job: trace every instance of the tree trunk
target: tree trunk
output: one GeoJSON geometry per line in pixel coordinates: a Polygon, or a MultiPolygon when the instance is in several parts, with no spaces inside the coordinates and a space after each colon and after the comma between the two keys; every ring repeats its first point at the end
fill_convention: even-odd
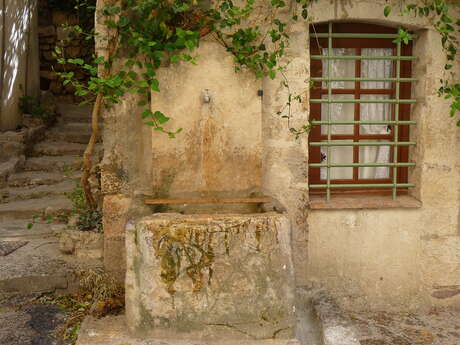
{"type": "MultiPolygon", "coordinates": [[[[92,111],[92,134],[83,156],[83,164],[81,181],[81,185],[83,189],[88,207],[93,210],[98,209],[98,203],[93,194],[89,180],[93,166],[92,161],[94,150],[99,134],[99,122],[100,112],[103,105],[103,94],[98,93],[92,111]]],[[[101,14],[101,10],[106,4],[119,3],[121,0],[98,0],[97,3],[95,17],[96,45],[96,52],[99,57],[103,57],[105,61],[109,61],[109,59],[116,51],[118,43],[118,31],[112,28],[108,28],[105,24],[106,18],[101,14]],[[104,39],[111,36],[112,40],[106,40],[104,39]]],[[[110,68],[105,65],[99,68],[99,78],[106,78],[110,73],[110,68]]]]}

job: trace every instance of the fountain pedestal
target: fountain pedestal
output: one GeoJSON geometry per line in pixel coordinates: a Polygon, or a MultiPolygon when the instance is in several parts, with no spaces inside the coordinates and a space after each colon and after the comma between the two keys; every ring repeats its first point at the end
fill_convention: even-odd
{"type": "Polygon", "coordinates": [[[289,221],[285,215],[274,213],[235,215],[184,215],[173,213],[166,213],[149,216],[127,226],[127,239],[126,318],[131,333],[139,335],[161,336],[172,331],[177,336],[184,336],[190,339],[289,339],[294,338],[295,321],[293,267],[291,258],[290,229],[289,221]]]}

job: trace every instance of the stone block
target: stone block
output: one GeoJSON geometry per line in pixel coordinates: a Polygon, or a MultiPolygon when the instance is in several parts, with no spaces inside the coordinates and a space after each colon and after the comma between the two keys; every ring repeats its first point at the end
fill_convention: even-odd
{"type": "Polygon", "coordinates": [[[73,254],[79,258],[86,259],[102,259],[103,255],[103,234],[90,231],[67,230],[62,232],[59,245],[60,251],[66,254],[73,254]]]}
{"type": "Polygon", "coordinates": [[[42,70],[41,72],[40,70],[40,77],[43,78],[53,80],[57,79],[58,77],[56,73],[51,71],[46,70],[42,70]]]}
{"type": "Polygon", "coordinates": [[[38,35],[41,37],[51,37],[55,35],[56,34],[56,30],[54,26],[52,25],[48,25],[50,26],[42,26],[38,28],[38,35]]]}
{"type": "Polygon", "coordinates": [[[54,94],[58,94],[62,92],[63,88],[62,81],[58,80],[52,80],[50,84],[50,91],[54,94]]]}
{"type": "Polygon", "coordinates": [[[75,25],[79,23],[79,20],[77,15],[71,13],[60,11],[54,11],[52,16],[53,18],[53,24],[57,26],[60,25],[66,24],[71,25],[75,25]]]}
{"type": "Polygon", "coordinates": [[[208,341],[200,339],[186,338],[179,338],[177,334],[162,334],[157,337],[142,338],[129,334],[126,325],[126,318],[124,314],[119,316],[107,316],[103,318],[86,317],[83,322],[79,331],[76,345],[170,345],[300,345],[300,342],[295,339],[274,340],[274,339],[262,340],[222,339],[216,339],[212,341],[208,341]]]}
{"type": "Polygon", "coordinates": [[[59,41],[69,41],[74,39],[76,35],[75,31],[72,30],[72,29],[65,27],[58,27],[56,31],[57,39],[59,41]]]}
{"type": "Polygon", "coordinates": [[[200,334],[203,338],[211,337],[254,339],[289,339],[293,337],[295,320],[294,315],[294,274],[291,256],[290,223],[285,215],[273,213],[241,215],[184,215],[169,213],[146,217],[127,227],[127,256],[126,301],[128,325],[133,334],[150,334],[151,330],[168,330],[190,335],[200,334]]]}
{"type": "Polygon", "coordinates": [[[131,207],[132,203],[132,199],[127,197],[120,194],[115,195],[108,195],[104,197],[103,205],[104,223],[104,234],[106,238],[115,237],[123,237],[125,233],[125,229],[128,219],[128,213],[131,207]]]}
{"type": "Polygon", "coordinates": [[[107,270],[113,273],[115,277],[121,281],[124,277],[126,265],[125,232],[126,225],[128,221],[128,214],[132,205],[132,199],[119,194],[117,195],[108,195],[104,197],[103,206],[103,212],[104,216],[103,220],[104,224],[104,265],[107,270]]]}
{"type": "Polygon", "coordinates": [[[71,58],[74,58],[81,57],[82,53],[82,49],[78,46],[70,46],[65,49],[66,55],[71,58]]]}
{"type": "Polygon", "coordinates": [[[104,267],[106,271],[112,274],[117,281],[121,283],[124,282],[126,269],[126,252],[125,237],[114,237],[110,238],[104,238],[104,267]]]}
{"type": "Polygon", "coordinates": [[[42,57],[47,61],[55,61],[57,57],[53,56],[53,52],[51,51],[42,51],[42,57]]]}

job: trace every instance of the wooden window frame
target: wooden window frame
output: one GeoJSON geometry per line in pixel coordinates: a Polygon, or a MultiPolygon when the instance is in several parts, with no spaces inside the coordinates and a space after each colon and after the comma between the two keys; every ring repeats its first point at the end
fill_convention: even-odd
{"type": "MultiPolygon", "coordinates": [[[[346,38],[332,38],[333,48],[354,48],[357,56],[361,55],[361,48],[392,48],[395,56],[396,46],[392,39],[346,38]]],[[[398,33],[397,29],[379,25],[356,23],[333,23],[333,33],[348,33],[393,34],[398,33]]],[[[359,99],[361,95],[376,95],[387,94],[395,99],[396,82],[391,82],[391,89],[362,89],[360,81],[355,81],[354,89],[332,89],[332,94],[353,95],[355,99],[359,99]]],[[[321,48],[328,48],[328,38],[316,38],[314,33],[328,33],[328,23],[310,26],[310,55],[322,55],[321,48]]],[[[360,135],[360,124],[348,125],[355,128],[352,135],[332,135],[332,140],[350,140],[356,141],[386,139],[394,142],[394,126],[390,125],[391,133],[387,135],[360,135]]],[[[389,178],[383,179],[359,179],[359,167],[353,167],[353,179],[331,180],[331,184],[384,184],[393,183],[393,168],[389,168],[389,178]]],[[[392,194],[388,188],[377,188],[355,188],[351,189],[341,188],[332,189],[332,194],[355,193],[378,194],[392,194]]],[[[310,99],[318,99],[328,92],[327,88],[323,88],[323,82],[314,82],[310,91],[310,99]]],[[[326,180],[321,180],[319,167],[309,167],[309,184],[326,184],[326,180]]],[[[316,60],[310,59],[310,65],[311,77],[323,77],[322,72],[323,60],[316,60]]],[[[309,163],[321,163],[321,146],[309,146],[309,163]]],[[[401,60],[400,64],[401,68],[400,73],[400,78],[412,78],[412,63],[408,60],[401,60]]],[[[308,139],[313,142],[319,142],[327,139],[327,135],[321,135],[321,126],[313,126],[308,139]]],[[[410,121],[411,104],[399,104],[399,121],[410,121]]],[[[310,120],[320,121],[322,104],[318,103],[310,103],[310,120]]],[[[400,99],[410,99],[412,91],[411,82],[400,82],[400,99]]],[[[409,146],[399,146],[397,163],[407,163],[409,159],[409,146]]],[[[409,141],[409,125],[399,124],[398,142],[409,141]]],[[[408,183],[408,167],[397,167],[397,183],[408,183]]],[[[411,56],[413,48],[411,43],[407,45],[402,45],[401,56],[411,56]]],[[[360,146],[353,146],[353,163],[359,163],[360,146]]],[[[354,103],[354,120],[359,122],[361,103],[354,103]]],[[[361,60],[355,60],[355,77],[361,77],[361,60]]],[[[309,194],[326,194],[326,189],[311,189],[309,194]]],[[[390,163],[393,163],[393,146],[390,146],[390,163]]],[[[407,194],[407,188],[400,188],[397,194],[407,194]]],[[[393,104],[391,114],[394,121],[396,103],[393,104]]],[[[396,61],[393,61],[393,72],[391,77],[395,77],[395,71],[396,61]]]]}

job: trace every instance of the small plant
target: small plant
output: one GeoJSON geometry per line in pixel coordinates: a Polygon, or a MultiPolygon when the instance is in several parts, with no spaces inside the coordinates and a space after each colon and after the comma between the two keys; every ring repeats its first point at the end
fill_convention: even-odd
{"type": "Polygon", "coordinates": [[[87,209],[85,197],[83,191],[83,190],[80,185],[77,184],[73,191],[70,193],[65,193],[65,194],[72,203],[73,207],[73,210],[77,213],[78,213],[87,209]]]}
{"type": "Polygon", "coordinates": [[[102,232],[103,230],[102,215],[100,211],[85,210],[84,212],[80,213],[78,218],[77,227],[80,230],[84,231],[95,230],[98,232],[102,232]]]}
{"type": "Polygon", "coordinates": [[[40,100],[38,98],[30,96],[22,96],[19,100],[19,107],[20,111],[24,114],[29,114],[34,117],[42,119],[48,119],[51,115],[45,110],[41,104],[40,100]]]}
{"type": "Polygon", "coordinates": [[[70,193],[66,193],[66,196],[71,200],[73,207],[72,213],[78,216],[76,226],[79,230],[86,231],[94,230],[98,232],[103,232],[102,213],[98,210],[93,210],[88,208],[83,190],[81,186],[77,184],[74,190],[70,193]]]}

